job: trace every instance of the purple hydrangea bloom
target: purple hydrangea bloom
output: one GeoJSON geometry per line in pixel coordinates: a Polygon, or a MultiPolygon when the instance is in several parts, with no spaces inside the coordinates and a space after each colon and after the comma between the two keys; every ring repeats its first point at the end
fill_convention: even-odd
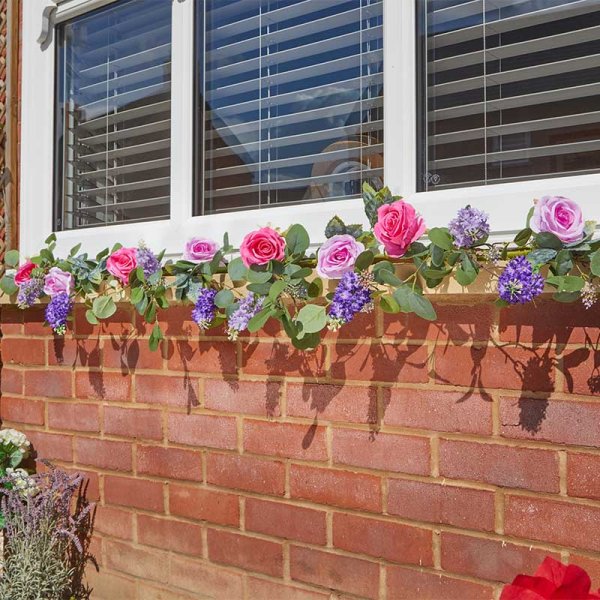
{"type": "Polygon", "coordinates": [[[515,304],[519,303],[523,304],[529,302],[542,293],[544,286],[544,280],[542,276],[534,271],[531,262],[524,256],[520,256],[513,259],[509,262],[500,276],[498,282],[498,287],[500,298],[511,304],[515,304]]]}
{"type": "Polygon", "coordinates": [[[42,295],[44,286],[44,279],[32,278],[19,285],[17,297],[17,305],[22,309],[31,307],[40,296],[42,295]]]}
{"type": "Polygon", "coordinates": [[[449,223],[448,227],[451,234],[454,238],[454,244],[458,247],[465,248],[470,247],[484,239],[490,233],[490,227],[488,221],[488,215],[484,212],[471,206],[467,206],[458,211],[457,216],[449,223]]]}
{"type": "Polygon", "coordinates": [[[145,246],[141,245],[136,251],[137,265],[142,267],[145,277],[147,278],[156,273],[161,268],[159,260],[153,252],[145,246]]]}
{"type": "Polygon", "coordinates": [[[372,298],[368,280],[363,276],[354,272],[347,272],[342,277],[334,293],[332,301],[329,309],[329,329],[336,329],[340,326],[351,321],[358,312],[366,312],[372,308],[372,298]]]}
{"type": "Polygon", "coordinates": [[[250,291],[248,295],[239,302],[238,307],[228,318],[228,328],[227,332],[230,340],[235,340],[241,331],[246,329],[250,320],[262,309],[265,297],[259,296],[250,291]]]}
{"type": "Polygon", "coordinates": [[[217,293],[217,290],[210,288],[200,288],[195,306],[195,307],[192,311],[192,318],[201,329],[207,329],[214,318],[216,310],[214,299],[217,293]]]}
{"type": "Polygon", "coordinates": [[[66,331],[67,318],[70,314],[73,307],[73,302],[68,292],[63,292],[53,296],[51,300],[46,307],[45,316],[46,321],[57,335],[64,335],[66,331]]]}

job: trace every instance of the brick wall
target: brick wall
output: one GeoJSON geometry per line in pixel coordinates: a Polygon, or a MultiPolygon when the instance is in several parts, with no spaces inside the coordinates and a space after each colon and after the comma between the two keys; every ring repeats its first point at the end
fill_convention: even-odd
{"type": "Polygon", "coordinates": [[[40,456],[89,474],[91,495],[99,501],[95,546],[101,570],[93,579],[96,599],[180,600],[196,598],[326,599],[330,593],[371,598],[491,598],[519,572],[532,572],[547,554],[588,567],[600,586],[600,355],[597,351],[599,311],[543,302],[539,306],[500,311],[485,302],[470,306],[440,305],[438,323],[430,324],[408,317],[365,316],[336,336],[330,334],[318,352],[303,354],[293,350],[273,329],[231,344],[221,335],[200,338],[189,318],[189,308],[174,307],[164,315],[167,336],[161,353],[150,353],[143,337],[150,333],[124,307],[102,328],[88,325],[80,312],[66,340],[53,339],[41,325],[42,314],[2,308],[2,417],[4,424],[26,430],[40,456]]]}

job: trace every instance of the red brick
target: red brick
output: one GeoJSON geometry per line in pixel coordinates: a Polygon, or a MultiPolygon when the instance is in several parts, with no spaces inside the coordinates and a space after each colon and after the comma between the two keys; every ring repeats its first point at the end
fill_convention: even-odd
{"type": "Polygon", "coordinates": [[[84,470],[81,468],[64,467],[66,471],[72,474],[80,474],[83,478],[83,482],[86,493],[87,500],[98,503],[100,501],[99,476],[97,472],[84,470]]]}
{"type": "Polygon", "coordinates": [[[293,600],[330,600],[330,594],[305,589],[292,587],[288,584],[278,583],[272,581],[249,577],[247,581],[248,597],[253,600],[274,600],[278,599],[293,600]]]}
{"type": "Polygon", "coordinates": [[[414,313],[404,314],[384,314],[384,335],[393,337],[397,339],[419,339],[441,341],[449,340],[454,343],[474,340],[481,341],[488,341],[494,318],[494,305],[481,303],[458,305],[435,303],[437,317],[435,321],[427,321],[418,317],[414,313]]]}
{"type": "Polygon", "coordinates": [[[429,438],[343,429],[335,429],[333,433],[333,461],[337,463],[389,471],[425,475],[430,474],[430,442],[429,438]]]}
{"type": "Polygon", "coordinates": [[[339,345],[332,347],[331,374],[334,379],[349,380],[375,381],[414,383],[425,383],[429,380],[428,367],[428,350],[426,346],[410,345],[375,344],[339,345]]]}
{"type": "Polygon", "coordinates": [[[133,513],[112,507],[104,506],[96,506],[96,515],[94,523],[94,530],[102,534],[127,540],[133,540],[133,513]]]}
{"type": "Polygon", "coordinates": [[[316,417],[328,421],[334,421],[372,424],[377,422],[377,389],[373,387],[361,387],[341,386],[325,384],[296,384],[288,383],[287,388],[287,415],[308,418],[316,417]]]}
{"type": "Polygon", "coordinates": [[[564,352],[562,369],[564,374],[565,390],[570,393],[592,395],[600,395],[600,376],[598,373],[600,365],[600,352],[596,349],[582,348],[564,352]]]}
{"type": "Polygon", "coordinates": [[[441,574],[390,566],[387,570],[387,600],[405,600],[412,598],[423,600],[490,600],[493,596],[493,590],[491,586],[444,576],[441,574]]]}
{"type": "Polygon", "coordinates": [[[569,453],[567,463],[567,477],[568,495],[584,497],[596,499],[600,499],[600,479],[598,475],[600,467],[600,456],[574,453],[569,453]]]}
{"type": "Polygon", "coordinates": [[[165,404],[188,409],[199,405],[198,390],[198,383],[197,379],[180,376],[142,375],[135,375],[135,400],[137,403],[158,404],[165,404]]]}
{"type": "Polygon", "coordinates": [[[203,477],[202,472],[201,456],[199,452],[170,448],[165,448],[153,446],[138,446],[137,453],[137,468],[139,473],[172,479],[180,479],[196,481],[201,481],[203,477]]]}
{"type": "Polygon", "coordinates": [[[384,406],[384,422],[388,425],[446,432],[461,432],[488,435],[492,433],[492,403],[490,399],[476,393],[450,392],[421,389],[401,389],[391,388],[389,401],[384,406]]]}
{"type": "Polygon", "coordinates": [[[252,531],[275,537],[290,539],[313,544],[324,545],[326,541],[326,523],[325,512],[283,503],[266,501],[247,497],[245,509],[245,527],[247,531],[252,531]]]}
{"type": "Polygon", "coordinates": [[[166,336],[175,336],[198,337],[199,333],[198,326],[192,319],[190,306],[184,305],[171,305],[168,309],[158,311],[158,320],[166,336]]]}
{"type": "Polygon", "coordinates": [[[512,447],[496,444],[475,443],[450,440],[440,440],[440,475],[456,479],[464,479],[480,481],[504,487],[524,488],[536,491],[559,492],[559,467],[558,454],[554,451],[512,447]]]}
{"type": "Polygon", "coordinates": [[[89,465],[104,469],[124,471],[131,471],[132,467],[132,453],[131,444],[128,443],[86,438],[75,438],[75,450],[78,464],[89,465]]]}
{"type": "Polygon", "coordinates": [[[171,483],[169,487],[169,509],[171,514],[195,520],[209,521],[216,524],[237,526],[240,522],[238,497],[232,494],[223,493],[196,487],[186,487],[171,483]]]}
{"type": "Polygon", "coordinates": [[[104,477],[104,499],[106,503],[142,509],[157,512],[163,512],[164,508],[163,491],[163,485],[157,482],[124,477],[118,477],[108,475],[104,477]]]}
{"type": "Polygon", "coordinates": [[[295,349],[287,343],[279,342],[261,342],[252,342],[242,343],[242,367],[245,374],[310,377],[322,376],[325,374],[325,348],[321,346],[317,347],[314,351],[306,352],[295,349]]]}
{"type": "Polygon", "coordinates": [[[189,559],[178,556],[172,556],[169,582],[176,587],[181,588],[197,593],[201,584],[202,594],[210,597],[228,599],[243,598],[242,581],[242,575],[221,569],[213,564],[203,563],[196,559],[189,559]]]}
{"type": "Polygon", "coordinates": [[[136,370],[145,369],[161,369],[163,365],[163,358],[160,350],[152,351],[145,340],[141,340],[124,338],[113,338],[104,342],[103,353],[103,363],[105,367],[112,368],[120,368],[125,374],[136,370]]]}
{"type": "Polygon", "coordinates": [[[588,557],[579,554],[571,553],[569,559],[569,564],[574,564],[584,569],[590,577],[592,581],[591,589],[596,590],[600,588],[600,559],[588,557]]]}
{"type": "Polygon", "coordinates": [[[283,548],[281,544],[223,531],[208,529],[208,552],[210,560],[217,563],[232,565],[247,570],[259,572],[276,577],[283,577],[283,548]]]}
{"type": "Polygon", "coordinates": [[[172,586],[164,587],[165,586],[156,587],[152,585],[147,585],[143,582],[138,583],[138,598],[142,598],[144,600],[196,600],[198,596],[192,596],[185,593],[180,593],[173,590],[172,586]]]}
{"type": "Polygon", "coordinates": [[[10,369],[5,366],[3,366],[1,371],[0,386],[2,394],[22,394],[23,390],[23,372],[14,369],[10,369]]]}
{"type": "Polygon", "coordinates": [[[290,573],[293,580],[319,585],[336,591],[345,592],[367,598],[379,598],[379,565],[365,560],[338,555],[318,550],[294,546],[290,547],[290,573]]]}
{"type": "Polygon", "coordinates": [[[48,422],[50,427],[54,429],[61,429],[79,431],[99,432],[100,427],[100,422],[98,409],[97,405],[66,403],[48,403],[48,422]]]}
{"type": "Polygon", "coordinates": [[[66,337],[55,337],[48,340],[48,364],[52,366],[72,366],[99,367],[101,364],[101,352],[99,344],[99,340],[85,340],[66,337]]]}
{"type": "Polygon", "coordinates": [[[120,373],[98,372],[76,372],[75,377],[75,393],[77,398],[84,399],[99,399],[108,401],[121,402],[130,401],[131,391],[131,378],[120,373]]]}
{"type": "Polygon", "coordinates": [[[490,491],[470,489],[441,484],[393,479],[388,482],[388,513],[412,520],[442,523],[467,528],[494,531],[494,494],[490,491]]]}
{"type": "Polygon", "coordinates": [[[44,340],[33,339],[29,338],[6,338],[2,340],[2,361],[6,364],[37,365],[44,365],[46,361],[45,344],[44,340]]]}
{"type": "Polygon", "coordinates": [[[570,444],[595,447],[600,447],[600,404],[592,402],[578,402],[554,400],[519,398],[501,398],[500,409],[501,435],[512,438],[541,440],[564,444],[570,444]]]}
{"type": "Polygon", "coordinates": [[[120,600],[136,600],[137,596],[135,580],[131,580],[112,573],[107,573],[103,568],[100,573],[91,567],[86,573],[86,582],[93,588],[94,600],[113,600],[117,598],[120,600]]]}
{"type": "Polygon", "coordinates": [[[84,335],[88,337],[95,337],[101,334],[111,334],[121,337],[126,336],[134,332],[133,317],[133,308],[129,305],[124,304],[118,306],[117,310],[111,318],[106,320],[101,321],[98,325],[93,325],[88,322],[85,316],[86,306],[76,306],[74,312],[74,317],[75,331],[77,335],[84,335]]]}
{"type": "Polygon", "coordinates": [[[202,554],[202,526],[176,521],[169,519],[161,519],[145,515],[137,515],[137,523],[138,541],[142,544],[156,547],[162,549],[198,556],[202,554]]]}
{"type": "Polygon", "coordinates": [[[364,510],[374,512],[380,512],[382,503],[381,492],[381,481],[379,477],[345,471],[339,471],[296,465],[291,465],[290,472],[290,489],[292,498],[300,498],[322,504],[333,505],[345,508],[364,510]]]}
{"type": "Polygon", "coordinates": [[[161,440],[163,436],[162,429],[162,416],[160,411],[155,410],[133,409],[110,406],[104,406],[104,432],[108,434],[139,439],[150,439],[161,440]]]}
{"type": "Polygon", "coordinates": [[[153,580],[161,582],[166,580],[168,576],[168,555],[140,548],[135,548],[125,543],[105,540],[106,556],[107,568],[127,573],[140,578],[153,580]]]}
{"type": "Polygon", "coordinates": [[[436,379],[439,383],[476,388],[501,388],[519,390],[532,390],[538,392],[551,392],[554,387],[554,355],[548,351],[512,347],[508,348],[492,347],[438,346],[435,352],[435,365],[436,379]]]}
{"type": "Polygon", "coordinates": [[[73,460],[73,440],[72,436],[35,431],[28,431],[27,436],[31,443],[33,448],[37,454],[37,457],[41,459],[58,460],[69,462],[73,460]]]}
{"type": "Polygon", "coordinates": [[[571,502],[557,501],[529,497],[507,496],[505,500],[505,534],[514,536],[547,542],[567,547],[591,550],[596,552],[600,551],[600,508],[576,504],[571,502]]]}
{"type": "Polygon", "coordinates": [[[561,555],[529,547],[509,543],[503,540],[494,540],[478,538],[447,532],[441,532],[441,553],[442,568],[447,572],[466,575],[481,579],[505,582],[511,582],[517,574],[533,574],[547,555],[559,560],[561,555]]]}
{"type": "Polygon", "coordinates": [[[342,339],[346,340],[351,339],[358,339],[379,337],[376,333],[376,313],[375,311],[368,313],[360,313],[355,316],[350,323],[342,327],[336,332],[329,333],[328,336],[334,339],[342,339]]]}
{"type": "Polygon", "coordinates": [[[278,461],[262,460],[247,456],[240,456],[228,454],[220,454],[210,453],[207,460],[207,482],[216,485],[224,487],[274,495],[283,495],[285,482],[285,472],[283,463],[278,461]]]}
{"type": "Polygon", "coordinates": [[[70,398],[72,394],[71,387],[71,373],[68,371],[54,371],[47,370],[43,371],[25,371],[25,395],[60,398],[70,398]]]}
{"type": "Polygon", "coordinates": [[[327,460],[326,431],[324,427],[286,423],[265,422],[246,420],[244,423],[243,436],[244,450],[248,453],[278,456],[277,457],[321,461],[327,460]]]}
{"type": "Polygon", "coordinates": [[[281,412],[280,407],[281,383],[273,382],[226,380],[209,380],[204,382],[204,398],[206,408],[218,411],[265,416],[280,416],[281,412]]]}
{"type": "Polygon", "coordinates": [[[24,311],[15,306],[3,305],[1,311],[1,330],[3,336],[14,335],[18,335],[23,333],[23,323],[24,311]]]}
{"type": "Polygon", "coordinates": [[[406,525],[346,514],[336,513],[333,520],[333,546],[351,552],[365,554],[394,562],[411,563],[428,566],[433,564],[432,531],[406,525]]]}
{"type": "Polygon", "coordinates": [[[172,371],[180,371],[196,373],[226,373],[233,374],[237,372],[236,361],[236,345],[230,342],[201,341],[192,343],[188,340],[182,340],[174,341],[170,340],[167,347],[168,369],[172,371]]]}
{"type": "Polygon", "coordinates": [[[36,400],[13,398],[4,395],[0,400],[1,414],[2,420],[36,425],[44,425],[44,402],[36,400]]]}
{"type": "Polygon", "coordinates": [[[195,446],[203,446],[222,449],[237,449],[237,430],[235,417],[229,417],[193,414],[170,414],[168,418],[168,441],[195,446]]]}
{"type": "Polygon", "coordinates": [[[558,345],[569,343],[576,344],[582,344],[597,331],[598,321],[598,313],[597,306],[590,310],[586,310],[582,304],[578,303],[569,304],[567,309],[564,304],[549,300],[536,300],[535,305],[529,304],[507,308],[500,311],[499,323],[500,337],[502,341],[518,342],[523,344],[552,342],[558,345]]]}
{"type": "MultiPolygon", "coordinates": [[[[47,336],[52,337],[51,330],[44,324],[45,320],[45,305],[37,305],[25,310],[23,315],[24,327],[24,334],[27,336],[47,336]]],[[[67,326],[67,330],[69,334],[72,329],[72,325],[68,321],[67,326]]]]}

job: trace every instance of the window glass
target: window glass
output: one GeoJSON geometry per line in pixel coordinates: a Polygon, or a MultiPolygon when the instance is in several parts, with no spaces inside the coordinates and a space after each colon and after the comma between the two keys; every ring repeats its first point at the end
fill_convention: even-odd
{"type": "Polygon", "coordinates": [[[357,197],[363,181],[379,184],[383,175],[383,45],[382,0],[206,0],[197,4],[197,99],[196,214],[357,197]]]}
{"type": "Polygon", "coordinates": [[[417,0],[419,18],[418,29],[419,81],[418,182],[421,190],[485,184],[554,176],[598,172],[600,167],[600,3],[596,1],[561,0],[417,0]]]}
{"type": "Polygon", "coordinates": [[[57,26],[56,179],[55,228],[61,230],[98,226],[121,222],[138,222],[169,217],[170,193],[171,0],[129,0],[118,2],[57,26]]]}

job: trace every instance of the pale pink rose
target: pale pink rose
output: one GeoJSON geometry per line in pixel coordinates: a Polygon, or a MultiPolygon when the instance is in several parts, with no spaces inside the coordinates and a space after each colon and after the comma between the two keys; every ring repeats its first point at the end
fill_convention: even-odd
{"type": "Polygon", "coordinates": [[[219,245],[212,240],[205,238],[192,238],[186,243],[183,255],[184,260],[196,263],[208,262],[211,261],[219,249],[219,245]]]}
{"type": "Polygon", "coordinates": [[[272,260],[283,261],[285,254],[285,240],[278,232],[268,226],[249,233],[245,236],[240,247],[240,254],[243,262],[246,267],[253,265],[263,265],[272,260]]]}
{"type": "Polygon", "coordinates": [[[398,200],[392,203],[380,206],[378,210],[378,220],[374,228],[374,233],[379,242],[383,244],[387,254],[392,257],[402,257],[407,251],[410,245],[424,233],[426,226],[421,216],[417,213],[412,205],[402,200],[398,200]]]}
{"type": "Polygon", "coordinates": [[[137,248],[121,248],[113,253],[108,257],[106,265],[107,271],[120,280],[124,286],[128,283],[130,274],[137,266],[137,248]]]}
{"type": "Polygon", "coordinates": [[[567,198],[560,196],[545,196],[536,202],[530,224],[531,229],[537,233],[544,232],[548,232],[553,234],[563,242],[568,244],[582,240],[585,234],[584,231],[585,224],[581,209],[577,203],[567,198]]]}
{"type": "Polygon", "coordinates": [[[354,269],[354,265],[358,256],[363,252],[365,248],[363,244],[355,240],[353,236],[346,234],[335,235],[328,239],[319,249],[317,263],[317,272],[320,277],[331,279],[336,279],[341,278],[343,274],[354,269]]]}
{"type": "Polygon", "coordinates": [[[30,280],[32,271],[38,266],[30,261],[26,261],[17,271],[15,275],[14,280],[15,284],[20,285],[30,280]]]}
{"type": "Polygon", "coordinates": [[[52,267],[45,277],[44,284],[44,291],[47,295],[52,296],[61,293],[66,292],[70,293],[73,288],[74,283],[72,274],[57,267],[52,267]]]}

